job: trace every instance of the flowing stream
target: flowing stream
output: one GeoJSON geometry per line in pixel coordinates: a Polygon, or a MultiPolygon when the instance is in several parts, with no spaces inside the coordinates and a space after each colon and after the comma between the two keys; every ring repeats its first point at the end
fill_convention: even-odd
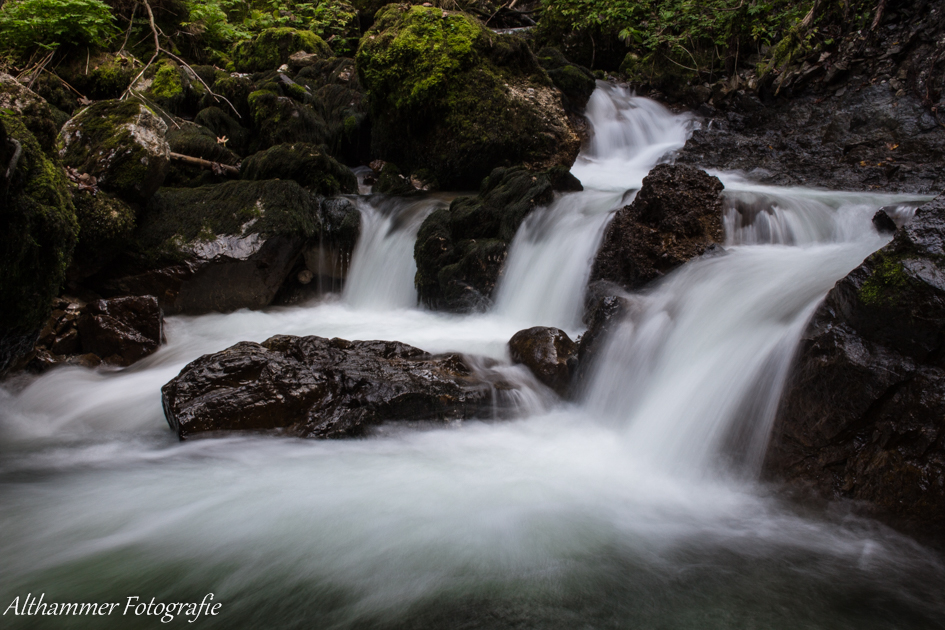
{"type": "MultiPolygon", "coordinates": [[[[301,306],[167,319],[168,345],[131,368],[113,371],[64,368],[0,389],[0,604],[33,593],[58,602],[195,601],[212,591],[222,614],[195,622],[213,628],[785,628],[940,628],[945,626],[945,567],[940,554],[840,506],[794,504],[757,479],[777,399],[805,321],[832,285],[888,240],[874,232],[870,219],[876,208],[894,206],[904,219],[923,198],[762,187],[725,172],[726,252],[694,261],[630,299],[630,314],[614,333],[578,402],[557,402],[520,367],[507,366],[507,340],[522,327],[551,324],[580,335],[583,288],[608,217],[631,198],[648,170],[683,145],[694,121],[602,83],[587,108],[593,138],[572,169],[586,191],[562,195],[527,218],[513,242],[492,312],[463,317],[417,309],[412,251],[419,223],[446,198],[410,201],[361,196],[362,230],[343,294],[301,306]],[[261,341],[274,334],[313,334],[354,339],[396,339],[433,352],[453,350],[498,360],[506,379],[518,385],[517,418],[403,429],[391,424],[365,440],[324,442],[249,435],[178,442],[163,418],[159,388],[192,359],[244,340],[261,341]]],[[[44,618],[4,616],[4,628],[157,628],[157,617],[44,618]]]]}

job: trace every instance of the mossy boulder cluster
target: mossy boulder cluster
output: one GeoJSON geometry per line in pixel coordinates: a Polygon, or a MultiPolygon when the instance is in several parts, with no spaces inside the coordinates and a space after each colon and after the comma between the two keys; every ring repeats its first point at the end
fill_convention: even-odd
{"type": "Polygon", "coordinates": [[[253,39],[238,44],[233,52],[235,70],[242,72],[262,72],[276,69],[288,62],[292,54],[302,51],[324,58],[332,57],[333,53],[330,47],[314,32],[283,27],[266,29],[253,39]]]}
{"type": "Polygon", "coordinates": [[[362,40],[356,58],[362,83],[368,91],[373,124],[372,152],[377,157],[399,164],[406,172],[422,168],[432,172],[443,188],[471,189],[496,166],[523,164],[538,170],[556,166],[571,167],[581,142],[563,107],[560,94],[523,39],[494,33],[466,14],[421,6],[389,5],[375,15],[375,24],[362,40]]]}
{"type": "Polygon", "coordinates": [[[415,259],[417,264],[416,285],[420,301],[429,307],[463,312],[486,309],[491,303],[491,297],[507,254],[508,245],[526,215],[537,207],[551,202],[556,191],[581,191],[581,185],[566,169],[557,168],[537,173],[521,167],[495,169],[482,183],[479,194],[475,197],[459,197],[452,202],[449,208],[435,211],[421,224],[415,248],[415,259]]]}

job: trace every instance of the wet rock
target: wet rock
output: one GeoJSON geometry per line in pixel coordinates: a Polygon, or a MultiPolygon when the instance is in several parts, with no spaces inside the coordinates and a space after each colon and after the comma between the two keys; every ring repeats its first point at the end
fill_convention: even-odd
{"type": "Polygon", "coordinates": [[[134,260],[111,276],[99,280],[93,287],[103,295],[156,295],[166,313],[226,312],[241,308],[261,308],[270,304],[307,244],[319,234],[319,205],[315,197],[293,181],[266,180],[262,181],[236,181],[196,188],[163,188],[154,195],[135,234],[134,260]]]}
{"type": "Polygon", "coordinates": [[[204,356],[185,367],[180,374],[162,388],[162,399],[168,423],[181,439],[208,432],[276,430],[292,435],[317,438],[343,438],[363,435],[367,429],[386,421],[430,420],[435,421],[463,420],[491,413],[492,386],[476,377],[461,355],[432,355],[400,342],[374,341],[350,341],[317,337],[274,336],[261,344],[244,341],[221,352],[204,356]]]}
{"type": "Polygon", "coordinates": [[[78,226],[67,180],[55,152],[45,152],[18,114],[0,107],[0,235],[0,370],[1,374],[31,350],[39,332],[51,310],[50,305],[62,286],[77,238],[78,226]]]}
{"type": "MultiPolygon", "coordinates": [[[[85,352],[101,357],[104,362],[114,365],[127,366],[156,351],[163,341],[163,314],[155,296],[135,296],[94,301],[88,304],[77,322],[78,341],[85,352]]],[[[62,352],[54,345],[51,350],[59,354],[69,354],[62,352]]]]}
{"type": "Polygon", "coordinates": [[[765,467],[771,476],[806,486],[830,498],[851,498],[865,503],[876,514],[911,529],[941,532],[945,524],[945,369],[942,358],[945,299],[945,200],[942,196],[917,210],[913,222],[899,229],[890,244],[873,254],[832,289],[814,315],[802,339],[798,355],[777,414],[765,467]]]}
{"type": "Polygon", "coordinates": [[[576,367],[578,346],[561,329],[545,327],[534,327],[516,333],[509,342],[510,355],[513,363],[520,363],[528,367],[539,380],[565,398],[569,392],[572,370],[576,367]]]}
{"type": "Polygon", "coordinates": [[[579,151],[580,137],[564,109],[560,94],[521,37],[494,34],[467,14],[430,7],[389,5],[377,13],[373,28],[362,38],[356,59],[361,82],[368,91],[373,122],[372,145],[373,156],[396,163],[407,172],[428,169],[444,189],[472,189],[496,167],[523,164],[537,170],[557,166],[570,167],[579,151]]]}
{"type": "Polygon", "coordinates": [[[83,110],[63,126],[59,136],[59,154],[65,164],[97,179],[99,187],[132,202],[146,202],[164,181],[169,168],[170,148],[166,140],[167,125],[148,108],[136,101],[100,101],[83,110]]]}
{"type": "Polygon", "coordinates": [[[358,191],[357,178],[349,168],[338,162],[316,145],[302,143],[277,145],[250,157],[242,164],[241,175],[244,179],[254,180],[275,179],[294,180],[304,187],[320,195],[331,196],[343,193],[354,193],[358,191]]]}
{"type": "Polygon", "coordinates": [[[591,280],[605,280],[616,283],[629,290],[633,290],[661,277],[691,259],[701,255],[712,245],[723,241],[721,181],[694,167],[658,165],[643,179],[643,185],[632,204],[621,209],[608,226],[593,266],[591,280]]]}
{"type": "Polygon", "coordinates": [[[596,86],[596,80],[592,72],[584,67],[570,62],[560,51],[554,48],[543,48],[538,52],[537,57],[540,64],[546,71],[556,87],[560,89],[564,97],[564,105],[569,111],[579,114],[583,113],[585,107],[596,86]]]}
{"type": "Polygon", "coordinates": [[[897,228],[897,223],[883,210],[881,209],[876,212],[872,218],[872,223],[879,233],[894,233],[897,228]]]}
{"type": "Polygon", "coordinates": [[[572,369],[571,395],[578,394],[585,390],[590,379],[592,367],[598,360],[604,349],[609,336],[631,311],[632,304],[628,296],[618,285],[605,281],[591,282],[586,290],[583,321],[588,328],[578,341],[576,364],[572,369]]]}
{"type": "Polygon", "coordinates": [[[546,205],[553,200],[555,191],[581,190],[581,184],[564,169],[552,169],[542,172],[533,172],[521,167],[495,169],[484,181],[477,197],[458,197],[451,203],[450,208],[434,211],[421,226],[413,255],[417,263],[416,285],[421,302],[432,308],[464,312],[486,309],[491,303],[491,296],[506,256],[508,245],[526,215],[539,205],[546,205]]]}

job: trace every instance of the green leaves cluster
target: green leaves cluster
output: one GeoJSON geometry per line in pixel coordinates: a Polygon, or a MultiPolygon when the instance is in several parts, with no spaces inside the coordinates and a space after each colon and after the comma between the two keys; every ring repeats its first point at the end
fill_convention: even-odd
{"type": "Polygon", "coordinates": [[[12,0],[3,4],[0,10],[0,39],[5,47],[22,56],[36,49],[52,50],[65,45],[103,47],[118,31],[110,7],[100,0],[12,0]]]}

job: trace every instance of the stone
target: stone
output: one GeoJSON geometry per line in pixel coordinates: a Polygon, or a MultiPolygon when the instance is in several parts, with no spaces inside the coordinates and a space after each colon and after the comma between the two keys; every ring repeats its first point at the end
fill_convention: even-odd
{"type": "Polygon", "coordinates": [[[765,464],[766,475],[810,488],[826,497],[855,499],[873,514],[909,530],[941,533],[945,527],[945,368],[942,355],[945,320],[945,197],[940,197],[917,210],[913,221],[897,230],[894,239],[836,284],[813,316],[805,332],[775,420],[765,464]]]}
{"type": "Polygon", "coordinates": [[[163,183],[168,171],[170,159],[170,148],[166,140],[167,126],[164,121],[144,105],[135,100],[123,101],[114,100],[98,102],[84,109],[64,125],[58,139],[59,154],[65,165],[97,178],[100,187],[130,202],[144,203],[163,183]]]}
{"type": "Polygon", "coordinates": [[[265,29],[252,40],[239,42],[234,49],[233,54],[235,69],[240,72],[263,72],[276,69],[289,61],[292,54],[300,52],[316,54],[323,58],[333,56],[331,49],[320,37],[311,31],[282,27],[265,29]]]}
{"type": "Polygon", "coordinates": [[[713,245],[724,241],[721,193],[723,187],[719,179],[695,168],[686,166],[657,165],[644,179],[642,187],[631,204],[618,211],[608,227],[595,259],[590,281],[603,280],[615,283],[628,290],[635,290],[659,278],[691,259],[702,255],[713,245]]]}
{"type": "Polygon", "coordinates": [[[478,378],[460,354],[432,355],[408,345],[390,341],[360,341],[279,335],[260,343],[242,342],[218,353],[203,356],[185,367],[180,374],[162,388],[162,399],[168,423],[181,439],[209,432],[252,431],[278,431],[285,434],[313,438],[340,438],[361,436],[370,428],[386,421],[455,421],[491,415],[493,385],[478,378]]]}
{"type": "Polygon", "coordinates": [[[563,168],[554,168],[539,173],[521,167],[495,169],[482,183],[479,194],[475,197],[457,197],[448,208],[435,211],[420,226],[414,252],[417,265],[416,284],[420,301],[431,308],[463,312],[485,310],[491,303],[491,296],[506,257],[508,245],[526,216],[537,207],[551,203],[556,191],[576,191],[582,189],[581,183],[563,168]]]}
{"type": "MultiPolygon", "coordinates": [[[[156,351],[164,340],[163,327],[163,314],[155,296],[133,296],[93,301],[86,306],[77,323],[78,334],[83,350],[102,358],[105,363],[122,366],[127,366],[156,351]]],[[[53,352],[65,354],[53,346],[53,352]]]]}
{"type": "Polygon", "coordinates": [[[578,346],[561,329],[540,326],[517,332],[509,342],[510,355],[513,362],[523,364],[542,382],[562,397],[567,397],[570,389],[572,370],[576,367],[578,346]]]}
{"type": "Polygon", "coordinates": [[[337,161],[316,145],[303,143],[277,145],[250,157],[242,164],[241,175],[243,179],[255,180],[274,179],[293,180],[314,193],[325,196],[331,196],[343,193],[357,193],[358,189],[357,178],[351,169],[337,161]]]}
{"type": "Polygon", "coordinates": [[[0,110],[7,110],[16,114],[26,127],[34,136],[44,152],[49,153],[53,150],[58,130],[52,109],[44,99],[22,84],[9,74],[0,73],[0,110]]]}
{"type": "Polygon", "coordinates": [[[560,94],[522,37],[495,34],[469,15],[433,7],[389,5],[376,13],[374,26],[363,37],[355,59],[361,83],[367,89],[372,117],[372,156],[396,163],[406,172],[428,169],[443,189],[472,189],[496,167],[523,164],[536,171],[556,166],[570,168],[580,148],[580,136],[564,108],[560,94]]]}

